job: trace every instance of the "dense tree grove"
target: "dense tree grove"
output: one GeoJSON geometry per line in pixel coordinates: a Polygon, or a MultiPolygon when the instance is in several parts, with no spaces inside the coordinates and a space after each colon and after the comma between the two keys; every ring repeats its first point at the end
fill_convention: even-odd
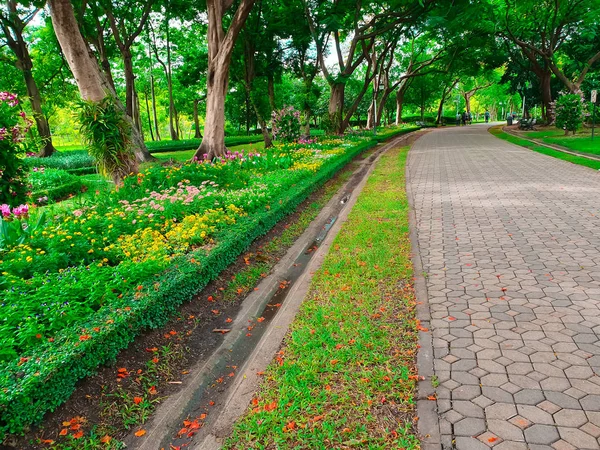
{"type": "Polygon", "coordinates": [[[81,99],[98,103],[112,101],[127,125],[128,149],[139,163],[152,159],[144,141],[192,138],[203,139],[195,156],[224,154],[226,135],[261,133],[267,147],[272,143],[271,115],[286,105],[300,110],[304,136],[314,127],[341,134],[351,127],[371,127],[381,124],[402,123],[404,117],[428,118],[442,124],[463,110],[477,116],[487,110],[495,117],[523,108],[526,115],[538,105],[541,118],[553,124],[554,104],[560,90],[586,97],[599,82],[600,50],[600,0],[533,1],[493,0],[443,2],[428,0],[355,1],[351,0],[208,0],[204,3],[175,0],[124,1],[120,0],[9,0],[0,4],[0,91],[11,91],[29,99],[23,103],[34,122],[40,156],[51,156],[57,144],[77,144],[86,138],[79,135],[80,121],[72,111],[81,99]]]}

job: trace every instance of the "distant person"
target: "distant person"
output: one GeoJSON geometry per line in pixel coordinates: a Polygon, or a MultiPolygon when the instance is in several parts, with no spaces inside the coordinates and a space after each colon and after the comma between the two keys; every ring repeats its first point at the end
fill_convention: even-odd
{"type": "Polygon", "coordinates": [[[484,114],[485,119],[485,123],[488,123],[490,119],[490,112],[486,110],[484,114]]]}
{"type": "Polygon", "coordinates": [[[472,113],[470,112],[467,114],[468,118],[468,123],[471,124],[472,124],[472,113]]]}
{"type": "Polygon", "coordinates": [[[463,111],[461,118],[462,124],[464,127],[467,124],[468,116],[466,112],[467,111],[463,111]]]}
{"type": "Polygon", "coordinates": [[[457,112],[456,117],[456,125],[459,126],[461,125],[461,114],[457,112]]]}

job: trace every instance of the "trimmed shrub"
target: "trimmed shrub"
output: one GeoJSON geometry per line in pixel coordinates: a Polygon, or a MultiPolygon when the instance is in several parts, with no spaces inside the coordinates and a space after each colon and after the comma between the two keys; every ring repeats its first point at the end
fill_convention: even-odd
{"type": "Polygon", "coordinates": [[[54,169],[34,168],[30,173],[28,179],[32,191],[30,196],[33,202],[40,204],[59,200],[81,191],[83,184],[79,177],[64,170],[54,169]],[[39,200],[44,198],[46,200],[39,200]]]}
{"type": "Polygon", "coordinates": [[[574,135],[581,126],[583,122],[584,100],[579,94],[564,94],[557,99],[555,108],[556,118],[556,126],[565,130],[565,135],[570,131],[572,131],[574,135]]]}

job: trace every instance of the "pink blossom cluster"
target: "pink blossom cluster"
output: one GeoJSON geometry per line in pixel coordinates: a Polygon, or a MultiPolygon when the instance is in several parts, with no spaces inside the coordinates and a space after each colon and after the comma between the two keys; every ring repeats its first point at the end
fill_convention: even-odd
{"type": "Polygon", "coordinates": [[[3,218],[7,219],[13,216],[17,219],[26,218],[28,217],[29,210],[29,206],[25,204],[17,206],[11,210],[10,206],[7,204],[2,204],[0,207],[0,212],[3,218]]]}
{"type": "Polygon", "coordinates": [[[0,92],[0,102],[6,102],[9,106],[13,107],[17,105],[19,103],[18,99],[16,95],[8,92],[0,92]]]}
{"type": "Polygon", "coordinates": [[[317,142],[317,138],[310,138],[300,137],[297,142],[302,145],[309,145],[313,144],[317,142]]]}
{"type": "Polygon", "coordinates": [[[262,156],[257,153],[248,153],[240,152],[236,151],[232,153],[231,151],[227,150],[226,154],[222,157],[218,157],[213,160],[210,160],[208,154],[203,154],[203,159],[195,158],[195,161],[200,164],[225,164],[232,161],[241,161],[241,162],[262,156]]]}
{"type": "Polygon", "coordinates": [[[37,172],[44,173],[45,169],[44,167],[35,167],[31,170],[34,172],[37,172]]]}

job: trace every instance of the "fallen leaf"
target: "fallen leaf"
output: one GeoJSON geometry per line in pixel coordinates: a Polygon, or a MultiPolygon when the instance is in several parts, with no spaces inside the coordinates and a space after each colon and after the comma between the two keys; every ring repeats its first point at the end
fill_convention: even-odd
{"type": "Polygon", "coordinates": [[[265,319],[264,317],[260,317],[256,320],[259,322],[263,322],[265,319]]]}
{"type": "Polygon", "coordinates": [[[231,323],[233,320],[231,318],[227,318],[225,322],[227,323],[231,323]]]}
{"type": "Polygon", "coordinates": [[[100,439],[100,442],[103,443],[110,443],[111,439],[112,440],[111,436],[107,435],[106,435],[100,439]]]}
{"type": "Polygon", "coordinates": [[[61,430],[59,434],[61,436],[66,436],[68,434],[68,430],[69,429],[65,428],[61,430]]]}
{"type": "Polygon", "coordinates": [[[78,432],[73,434],[72,436],[74,439],[78,439],[82,438],[84,434],[82,430],[78,431],[78,432]]]}
{"type": "Polygon", "coordinates": [[[137,437],[140,437],[146,434],[146,430],[142,429],[141,429],[136,432],[133,434],[137,437]]]}
{"type": "Polygon", "coordinates": [[[488,442],[492,443],[498,440],[498,438],[496,437],[490,437],[488,440],[488,442]]]}
{"type": "Polygon", "coordinates": [[[157,394],[157,390],[156,390],[155,386],[151,386],[148,391],[151,395],[155,395],[157,394]]]}
{"type": "Polygon", "coordinates": [[[133,400],[136,405],[140,404],[143,400],[143,398],[141,397],[134,397],[133,400]]]}

